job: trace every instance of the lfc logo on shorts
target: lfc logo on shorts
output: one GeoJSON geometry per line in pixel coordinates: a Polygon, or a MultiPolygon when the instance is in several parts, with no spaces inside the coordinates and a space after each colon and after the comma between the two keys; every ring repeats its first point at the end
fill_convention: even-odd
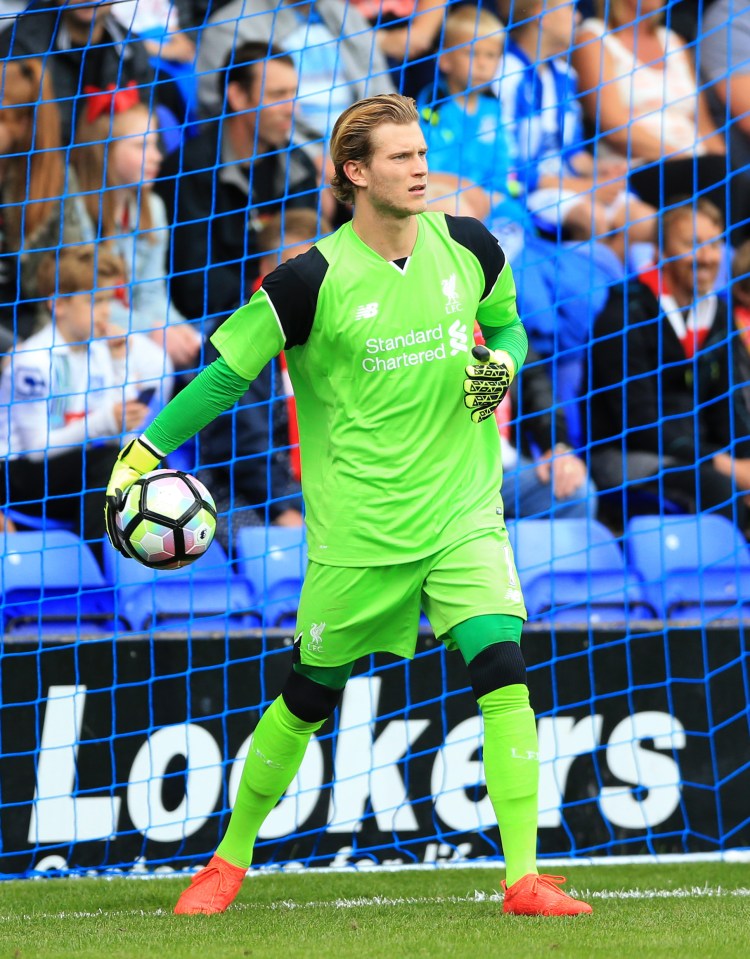
{"type": "Polygon", "coordinates": [[[311,638],[307,645],[309,653],[319,653],[322,649],[322,634],[326,626],[325,621],[318,624],[313,623],[310,628],[310,634],[311,638]]]}

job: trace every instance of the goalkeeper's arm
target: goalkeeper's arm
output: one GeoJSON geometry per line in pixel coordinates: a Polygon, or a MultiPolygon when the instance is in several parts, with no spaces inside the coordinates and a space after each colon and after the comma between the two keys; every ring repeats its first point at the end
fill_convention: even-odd
{"type": "Polygon", "coordinates": [[[495,353],[499,352],[504,353],[512,360],[512,378],[516,376],[525,361],[528,349],[528,339],[526,331],[520,318],[516,317],[513,322],[499,328],[486,326],[480,322],[480,328],[485,339],[485,344],[489,350],[495,353]]]}
{"type": "Polygon", "coordinates": [[[121,451],[116,462],[106,491],[105,518],[107,534],[113,546],[127,556],[120,544],[114,517],[121,507],[127,490],[141,476],[157,467],[160,461],[223,412],[231,408],[247,392],[250,382],[231,369],[224,358],[220,357],[205,368],[179,393],[168,403],[147,428],[142,436],[127,444],[121,451]]]}

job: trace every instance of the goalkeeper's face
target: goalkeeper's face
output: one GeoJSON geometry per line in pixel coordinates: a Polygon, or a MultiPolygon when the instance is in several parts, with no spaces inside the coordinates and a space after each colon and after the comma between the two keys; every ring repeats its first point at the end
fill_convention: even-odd
{"type": "Polygon", "coordinates": [[[403,125],[389,122],[376,127],[371,136],[372,156],[366,164],[354,163],[353,175],[347,170],[355,185],[361,188],[357,195],[357,202],[364,201],[380,213],[387,216],[404,217],[423,212],[426,206],[427,166],[427,147],[418,122],[403,125]]]}

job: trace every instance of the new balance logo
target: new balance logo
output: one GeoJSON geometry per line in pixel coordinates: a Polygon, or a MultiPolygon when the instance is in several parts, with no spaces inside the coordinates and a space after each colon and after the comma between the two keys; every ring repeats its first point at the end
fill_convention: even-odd
{"type": "Polygon", "coordinates": [[[457,279],[455,273],[448,278],[441,281],[441,287],[443,294],[446,298],[445,311],[448,315],[462,310],[462,304],[456,288],[457,284],[457,279]]]}
{"type": "Polygon", "coordinates": [[[379,308],[379,302],[372,302],[358,307],[355,312],[354,319],[356,322],[366,319],[373,319],[378,316],[379,308]]]}
{"type": "Polygon", "coordinates": [[[537,751],[527,750],[517,750],[516,747],[511,747],[511,758],[528,761],[539,761],[539,754],[537,751]]]}
{"type": "Polygon", "coordinates": [[[465,353],[468,348],[468,337],[465,325],[460,320],[456,320],[449,328],[448,332],[450,339],[451,355],[454,356],[460,353],[465,353]]]}

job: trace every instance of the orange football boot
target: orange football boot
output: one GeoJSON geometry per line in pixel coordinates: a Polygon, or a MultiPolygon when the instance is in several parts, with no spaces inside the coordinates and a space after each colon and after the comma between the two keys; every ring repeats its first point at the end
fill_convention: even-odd
{"type": "Polygon", "coordinates": [[[560,876],[527,874],[515,882],[508,888],[503,880],[501,884],[504,894],[503,912],[507,914],[533,916],[569,916],[592,913],[592,907],[583,901],[575,899],[562,891],[559,887],[565,882],[565,878],[560,876]]]}
{"type": "Polygon", "coordinates": [[[180,915],[211,914],[224,912],[237,896],[248,870],[232,865],[215,854],[208,864],[194,876],[189,887],[182,893],[174,909],[174,913],[180,915]]]}

